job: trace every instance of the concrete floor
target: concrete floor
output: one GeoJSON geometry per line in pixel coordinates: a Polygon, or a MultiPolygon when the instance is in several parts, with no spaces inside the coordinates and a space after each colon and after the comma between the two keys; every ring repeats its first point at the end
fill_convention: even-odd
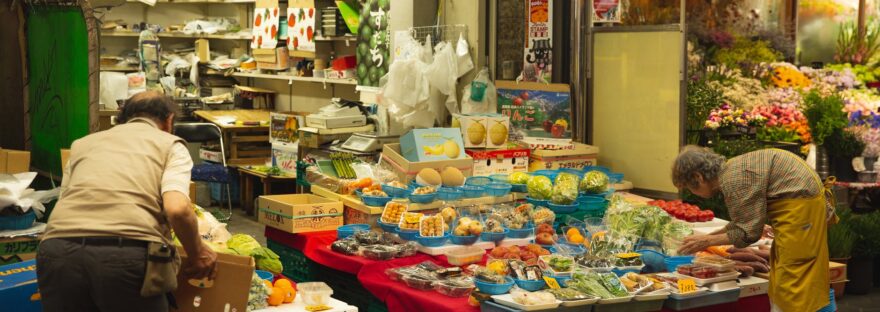
{"type": "Polygon", "coordinates": [[[227,229],[234,234],[238,233],[247,234],[253,236],[261,245],[265,246],[266,242],[266,239],[264,235],[264,231],[265,225],[258,223],[255,216],[249,216],[241,209],[235,208],[231,219],[227,224],[227,229]]]}
{"type": "Polygon", "coordinates": [[[858,295],[846,294],[837,301],[839,312],[880,312],[880,288],[876,287],[868,294],[864,295],[858,295]]]}

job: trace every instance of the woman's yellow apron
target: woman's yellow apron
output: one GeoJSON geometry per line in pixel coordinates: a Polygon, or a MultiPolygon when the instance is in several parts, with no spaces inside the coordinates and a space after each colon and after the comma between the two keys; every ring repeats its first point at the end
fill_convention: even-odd
{"type": "Polygon", "coordinates": [[[768,218],[775,235],[771,255],[769,296],[772,303],[785,312],[804,311],[816,311],[829,304],[829,257],[827,244],[826,199],[827,188],[816,177],[816,181],[823,190],[818,196],[812,198],[790,199],[778,200],[768,204],[768,218]]]}

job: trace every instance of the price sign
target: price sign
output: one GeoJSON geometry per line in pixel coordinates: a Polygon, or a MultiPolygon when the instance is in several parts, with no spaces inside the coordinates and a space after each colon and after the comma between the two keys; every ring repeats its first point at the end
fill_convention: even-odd
{"type": "Polygon", "coordinates": [[[693,292],[697,291],[697,287],[694,280],[692,279],[679,279],[677,285],[678,285],[678,289],[680,294],[684,294],[693,292]]]}
{"type": "Polygon", "coordinates": [[[552,289],[559,289],[560,287],[556,279],[545,276],[543,276],[543,278],[547,285],[552,289]]]}

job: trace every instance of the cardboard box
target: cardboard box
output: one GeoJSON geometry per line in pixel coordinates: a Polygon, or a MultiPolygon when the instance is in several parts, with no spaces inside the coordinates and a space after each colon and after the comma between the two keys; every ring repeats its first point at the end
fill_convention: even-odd
{"type": "Polygon", "coordinates": [[[846,264],[839,263],[835,262],[830,262],[829,265],[830,274],[829,275],[831,283],[836,282],[843,281],[847,279],[847,268],[846,264]]]}
{"type": "Polygon", "coordinates": [[[25,172],[30,172],[30,151],[23,151],[7,149],[0,149],[0,173],[9,174],[13,174],[25,172]]]}
{"type": "Polygon", "coordinates": [[[289,51],[285,46],[273,49],[253,49],[253,54],[254,58],[257,62],[257,69],[281,70],[285,70],[289,68],[289,51]]]}
{"type": "Polygon", "coordinates": [[[277,143],[272,143],[272,164],[280,168],[285,173],[292,176],[296,176],[296,165],[298,158],[298,150],[296,146],[292,145],[277,143]]]}
{"type": "Polygon", "coordinates": [[[400,151],[407,160],[414,162],[437,161],[456,159],[460,159],[466,157],[464,150],[460,129],[456,128],[429,128],[425,129],[414,129],[409,131],[400,138],[400,151]]]}
{"type": "Polygon", "coordinates": [[[209,43],[209,39],[196,39],[195,42],[195,47],[196,53],[199,59],[199,63],[209,63],[211,60],[209,43]]]}
{"type": "Polygon", "coordinates": [[[408,183],[415,178],[419,171],[425,168],[432,168],[440,171],[447,167],[454,167],[460,170],[465,177],[473,176],[473,171],[474,159],[467,155],[460,159],[431,161],[413,162],[404,157],[400,151],[400,144],[384,144],[382,154],[382,162],[388,165],[392,171],[396,173],[400,181],[404,183],[408,183]]]}
{"type": "Polygon", "coordinates": [[[16,237],[14,238],[0,238],[0,265],[5,265],[30,260],[35,258],[36,253],[40,240],[38,237],[16,237]]]}
{"type": "Polygon", "coordinates": [[[199,156],[201,160],[219,163],[223,162],[222,161],[222,152],[213,150],[204,148],[205,147],[200,147],[199,152],[199,156]]]}
{"type": "Polygon", "coordinates": [[[498,114],[452,114],[452,128],[459,127],[463,138],[465,148],[501,148],[505,147],[508,140],[509,132],[509,117],[498,114]]]}
{"type": "Polygon", "coordinates": [[[329,79],[351,79],[355,78],[355,73],[356,73],[354,69],[339,70],[331,69],[325,69],[323,72],[324,78],[329,79]]]}
{"type": "MultiPolygon", "coordinates": [[[[252,257],[248,257],[218,253],[216,266],[217,274],[216,279],[212,281],[186,279],[182,275],[178,275],[178,289],[173,293],[179,309],[170,308],[170,311],[192,312],[199,311],[246,311],[249,291],[252,276],[254,272],[254,261],[252,257]]],[[[182,248],[178,248],[183,263],[186,263],[187,256],[182,248]]]]}
{"type": "Polygon", "coordinates": [[[288,195],[272,195],[259,197],[259,206],[258,221],[271,227],[291,233],[298,233],[335,230],[343,224],[343,206],[342,202],[310,194],[290,194],[288,195]]]}
{"type": "Polygon", "coordinates": [[[740,278],[738,281],[738,285],[741,287],[740,298],[742,298],[760,295],[767,294],[769,286],[769,281],[766,279],[754,276],[746,278],[740,278]]]}
{"type": "Polygon", "coordinates": [[[575,145],[571,140],[567,139],[537,138],[539,137],[528,137],[520,140],[521,143],[527,144],[530,149],[535,150],[570,150],[574,149],[575,145]]]}
{"type": "Polygon", "coordinates": [[[2,302],[5,310],[20,312],[37,312],[42,311],[42,307],[38,290],[36,267],[35,259],[29,261],[8,265],[0,266],[0,302],[2,302]]]}
{"type": "Polygon", "coordinates": [[[315,114],[312,114],[305,117],[306,121],[306,126],[310,127],[327,129],[331,129],[351,127],[358,127],[366,125],[366,117],[362,115],[352,116],[345,116],[333,117],[315,114]]]}
{"type": "Polygon", "coordinates": [[[296,142],[298,138],[297,132],[299,128],[303,123],[303,117],[297,115],[285,113],[280,113],[270,112],[270,142],[275,143],[286,143],[288,144],[296,142]]]}
{"type": "Polygon", "coordinates": [[[568,150],[536,150],[531,154],[531,158],[529,166],[529,171],[535,171],[543,169],[558,169],[562,168],[581,169],[587,166],[593,166],[597,165],[597,159],[599,151],[598,147],[588,145],[574,142],[574,149],[568,150]]]}
{"type": "Polygon", "coordinates": [[[523,146],[512,146],[505,149],[493,150],[477,150],[469,149],[465,152],[474,159],[473,176],[487,176],[493,174],[509,174],[515,172],[524,172],[528,171],[529,161],[531,151],[523,146]]]}
{"type": "Polygon", "coordinates": [[[62,149],[60,150],[61,156],[61,166],[63,170],[67,165],[70,158],[70,149],[62,149]]]}
{"type": "Polygon", "coordinates": [[[376,128],[371,124],[365,126],[349,128],[323,129],[308,127],[303,127],[298,129],[299,137],[299,141],[298,145],[301,147],[314,148],[318,148],[323,144],[337,140],[346,140],[352,133],[371,132],[376,128]]]}

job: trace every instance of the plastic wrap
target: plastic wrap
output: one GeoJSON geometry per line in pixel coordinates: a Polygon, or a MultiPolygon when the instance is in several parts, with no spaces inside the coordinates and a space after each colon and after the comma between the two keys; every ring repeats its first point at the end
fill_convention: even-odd
{"type": "Polygon", "coordinates": [[[580,191],[585,192],[591,194],[597,194],[602,193],[608,190],[609,181],[609,177],[603,172],[598,170],[594,170],[588,172],[584,174],[583,180],[581,180],[579,187],[580,191]]]}
{"type": "Polygon", "coordinates": [[[557,176],[550,199],[553,204],[568,205],[573,203],[577,200],[578,192],[578,177],[572,174],[566,173],[561,173],[557,176]]]}
{"type": "Polygon", "coordinates": [[[552,181],[548,177],[537,175],[529,178],[527,185],[529,197],[540,200],[549,199],[552,193],[553,187],[552,181]]]}

